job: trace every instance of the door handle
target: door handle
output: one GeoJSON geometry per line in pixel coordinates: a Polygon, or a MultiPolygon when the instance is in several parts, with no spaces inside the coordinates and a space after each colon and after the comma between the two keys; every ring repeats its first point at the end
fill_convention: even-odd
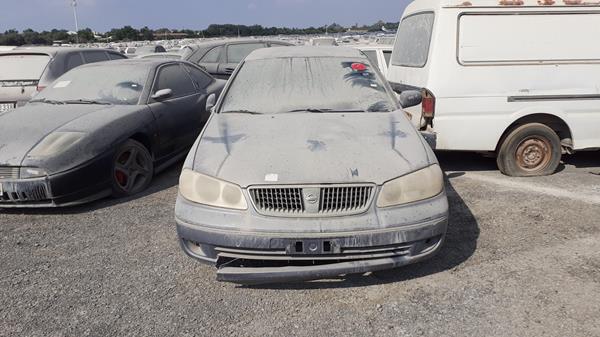
{"type": "Polygon", "coordinates": [[[234,72],[235,68],[227,67],[224,69],[224,72],[227,74],[232,74],[234,72]]]}

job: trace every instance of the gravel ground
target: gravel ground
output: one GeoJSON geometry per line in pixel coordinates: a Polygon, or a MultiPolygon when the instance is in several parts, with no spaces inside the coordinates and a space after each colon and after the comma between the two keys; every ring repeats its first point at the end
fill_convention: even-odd
{"type": "Polygon", "coordinates": [[[310,336],[600,336],[600,153],[586,153],[570,157],[560,172],[551,177],[520,179],[503,177],[495,169],[493,160],[469,154],[439,154],[448,176],[448,190],[451,207],[451,223],[446,244],[440,254],[432,260],[397,270],[310,283],[255,287],[244,287],[216,282],[213,268],[202,265],[184,255],[178,245],[173,219],[173,210],[179,166],[160,175],[149,191],[142,196],[128,200],[105,200],[83,207],[60,210],[24,211],[0,211],[0,336],[310,336]]]}

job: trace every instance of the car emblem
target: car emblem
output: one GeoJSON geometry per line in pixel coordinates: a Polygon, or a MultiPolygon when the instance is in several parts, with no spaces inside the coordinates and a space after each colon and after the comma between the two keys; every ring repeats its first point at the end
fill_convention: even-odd
{"type": "Polygon", "coordinates": [[[311,204],[315,204],[318,200],[317,196],[316,196],[313,194],[307,194],[305,198],[306,201],[311,204]]]}

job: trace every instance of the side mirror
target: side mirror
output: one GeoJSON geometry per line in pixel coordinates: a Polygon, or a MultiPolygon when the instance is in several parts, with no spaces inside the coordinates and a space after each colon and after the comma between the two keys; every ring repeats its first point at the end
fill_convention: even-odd
{"type": "Polygon", "coordinates": [[[168,98],[172,96],[173,93],[171,89],[162,89],[158,91],[153,95],[152,94],[151,98],[157,101],[163,100],[168,98]]]}
{"type": "Polygon", "coordinates": [[[215,107],[216,103],[216,95],[214,94],[210,94],[207,99],[206,102],[206,111],[209,112],[215,107]]]}
{"type": "Polygon", "coordinates": [[[407,108],[415,106],[421,104],[422,100],[422,95],[420,91],[414,90],[408,90],[401,93],[400,92],[399,99],[400,103],[403,108],[407,108]]]}

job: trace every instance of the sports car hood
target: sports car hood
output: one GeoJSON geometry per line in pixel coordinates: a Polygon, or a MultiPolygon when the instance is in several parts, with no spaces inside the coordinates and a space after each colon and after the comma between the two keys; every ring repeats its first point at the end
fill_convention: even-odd
{"type": "Polygon", "coordinates": [[[297,113],[273,115],[215,114],[207,125],[197,146],[193,163],[193,170],[247,187],[251,185],[266,184],[368,183],[380,184],[395,178],[428,166],[436,158],[430,159],[420,135],[412,126],[402,111],[390,113],[351,113],[339,114],[297,113]]]}
{"type": "Polygon", "coordinates": [[[69,129],[69,126],[75,121],[85,116],[98,111],[111,108],[110,106],[100,105],[61,105],[39,104],[30,104],[23,107],[4,114],[0,115],[0,166],[4,165],[11,166],[19,166],[27,154],[41,141],[49,134],[56,130],[67,131],[85,131],[78,128],[69,129]]]}

